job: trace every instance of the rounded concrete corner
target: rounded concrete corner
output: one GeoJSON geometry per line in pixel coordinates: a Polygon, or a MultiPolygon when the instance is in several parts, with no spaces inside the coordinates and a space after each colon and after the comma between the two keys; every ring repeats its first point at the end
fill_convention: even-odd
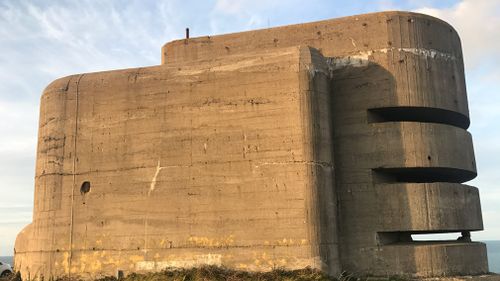
{"type": "Polygon", "coordinates": [[[387,18],[388,28],[391,32],[389,34],[392,47],[415,48],[422,48],[436,50],[443,52],[455,54],[457,57],[462,55],[460,36],[455,28],[449,23],[443,20],[433,16],[422,13],[395,11],[386,13],[387,18]],[[401,37],[401,41],[399,41],[399,34],[401,37]]]}
{"type": "Polygon", "coordinates": [[[20,251],[24,251],[25,248],[27,248],[29,242],[32,238],[32,230],[33,228],[32,223],[30,223],[24,227],[18,234],[16,237],[15,242],[14,251],[16,252],[20,251]]]}
{"type": "Polygon", "coordinates": [[[459,35],[456,29],[448,22],[442,19],[428,14],[416,12],[395,11],[396,14],[401,15],[414,17],[419,18],[423,20],[427,20],[432,21],[436,23],[442,24],[452,29],[453,33],[457,35],[459,38],[459,35]]]}
{"type": "Polygon", "coordinates": [[[67,91],[69,88],[71,80],[80,75],[77,74],[75,75],[71,75],[62,77],[55,80],[51,82],[46,86],[42,92],[41,98],[43,99],[44,96],[49,95],[52,93],[59,93],[67,91]]]}

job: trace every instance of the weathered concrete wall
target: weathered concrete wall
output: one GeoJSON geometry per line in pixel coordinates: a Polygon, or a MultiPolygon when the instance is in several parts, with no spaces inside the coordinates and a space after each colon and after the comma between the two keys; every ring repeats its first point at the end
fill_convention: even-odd
{"type": "Polygon", "coordinates": [[[339,201],[338,218],[341,265],[343,270],[371,275],[410,274],[416,276],[446,275],[487,272],[486,250],[483,243],[452,243],[452,241],[422,242],[401,241],[413,234],[470,231],[483,229],[478,192],[476,188],[459,184],[476,177],[476,170],[470,134],[466,130],[469,125],[467,101],[460,39],[453,28],[441,20],[420,14],[400,12],[389,12],[354,16],[340,19],[241,33],[174,41],[163,46],[163,64],[207,60],[255,49],[271,49],[303,43],[316,48],[327,58],[332,74],[332,101],[334,157],[336,182],[335,189],[339,201]]]}
{"type": "Polygon", "coordinates": [[[127,272],[157,270],[167,266],[186,267],[204,264],[218,264],[246,270],[268,270],[274,267],[297,268],[311,266],[335,275],[343,270],[365,275],[400,275],[425,276],[485,273],[487,269],[485,244],[463,241],[416,242],[410,239],[410,234],[470,231],[483,229],[477,188],[460,184],[476,176],[471,136],[466,130],[469,123],[460,41],[455,31],[444,22],[424,15],[399,12],[387,12],[242,33],[175,41],[163,46],[162,66],[77,75],[57,80],[47,87],[42,98],[35,189],[34,221],[21,232],[16,242],[16,266],[25,277],[51,277],[71,274],[86,278],[112,274],[119,270],[127,272]]]}
{"type": "MultiPolygon", "coordinates": [[[[165,66],[71,76],[56,81],[47,87],[42,98],[36,178],[36,199],[33,223],[21,233],[16,244],[16,266],[26,275],[58,276],[72,273],[87,278],[103,274],[114,274],[118,268],[128,272],[158,269],[168,266],[195,266],[201,264],[216,264],[251,270],[268,270],[278,266],[301,268],[310,265],[334,272],[339,272],[336,236],[322,234],[319,228],[320,220],[335,221],[333,206],[332,140],[328,136],[331,124],[328,74],[321,55],[305,47],[291,47],[272,51],[236,56],[222,60],[213,68],[211,64],[176,67],[165,66]],[[91,190],[86,193],[79,188],[88,180],[91,190]]],[[[334,223],[323,231],[335,233],[334,223]]]]}

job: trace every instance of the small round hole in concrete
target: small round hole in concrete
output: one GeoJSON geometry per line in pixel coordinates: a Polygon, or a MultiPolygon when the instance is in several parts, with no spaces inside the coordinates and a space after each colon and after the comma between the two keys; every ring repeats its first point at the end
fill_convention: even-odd
{"type": "Polygon", "coordinates": [[[81,186],[80,190],[81,194],[85,194],[89,192],[91,188],[90,182],[88,181],[84,181],[81,186]]]}
{"type": "Polygon", "coordinates": [[[429,156],[431,155],[427,156],[427,158],[430,162],[431,159],[431,156],[429,156]]]}

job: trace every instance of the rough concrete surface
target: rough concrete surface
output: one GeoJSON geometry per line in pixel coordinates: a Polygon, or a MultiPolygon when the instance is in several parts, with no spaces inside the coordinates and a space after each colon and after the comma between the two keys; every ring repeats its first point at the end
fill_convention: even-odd
{"type": "Polygon", "coordinates": [[[45,89],[41,101],[33,222],[18,235],[15,247],[15,266],[25,278],[46,278],[70,275],[86,279],[115,274],[159,270],[166,267],[188,267],[209,264],[253,271],[264,271],[279,267],[294,269],[310,266],[334,275],[344,271],[373,276],[401,275],[419,277],[488,273],[485,244],[468,239],[469,232],[483,229],[478,188],[461,184],[477,176],[471,136],[467,131],[469,120],[460,40],[454,29],[443,21],[425,15],[402,12],[385,12],[241,33],[177,40],[164,45],[161,66],[74,75],[56,80],[45,89]],[[460,232],[465,236],[458,241],[413,241],[412,234],[460,232]]]}

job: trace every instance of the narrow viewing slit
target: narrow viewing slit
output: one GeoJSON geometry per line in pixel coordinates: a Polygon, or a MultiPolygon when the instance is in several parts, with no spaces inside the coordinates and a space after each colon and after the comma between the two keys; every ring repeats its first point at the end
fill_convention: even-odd
{"type": "Polygon", "coordinates": [[[446,243],[467,243],[472,242],[470,230],[458,230],[454,231],[408,231],[379,232],[377,234],[378,243],[382,245],[415,244],[423,244],[446,243]]]}
{"type": "Polygon", "coordinates": [[[462,183],[471,180],[476,177],[476,173],[471,171],[454,168],[438,167],[414,167],[410,168],[406,167],[407,168],[378,168],[372,169],[372,175],[375,183],[393,183],[397,182],[416,183],[450,182],[453,183],[462,183]]]}
{"type": "Polygon", "coordinates": [[[394,122],[412,122],[435,123],[446,124],[466,129],[469,127],[470,121],[468,117],[460,113],[444,109],[424,107],[386,107],[382,108],[378,108],[368,109],[368,122],[371,123],[394,122]]]}

